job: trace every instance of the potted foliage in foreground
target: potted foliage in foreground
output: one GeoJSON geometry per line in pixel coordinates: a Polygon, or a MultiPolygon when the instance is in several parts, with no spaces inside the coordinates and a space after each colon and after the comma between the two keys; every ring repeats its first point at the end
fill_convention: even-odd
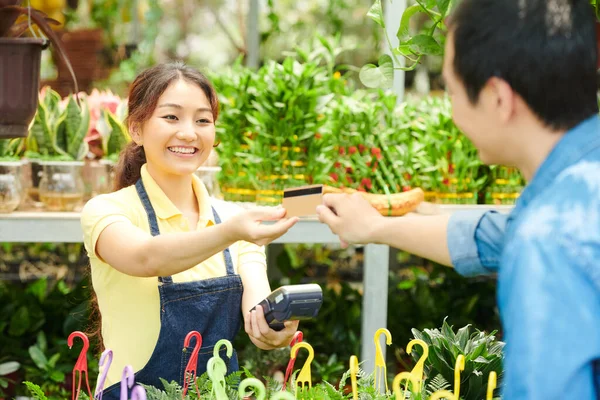
{"type": "Polygon", "coordinates": [[[36,37],[22,37],[27,33],[33,31],[29,21],[30,16],[32,26],[34,23],[52,43],[64,61],[73,79],[76,93],[78,92],[75,75],[59,38],[49,25],[58,23],[42,12],[33,8],[21,6],[22,0],[0,0],[0,72],[0,131],[0,138],[14,138],[27,136],[28,128],[35,114],[38,101],[38,95],[40,74],[41,52],[47,45],[47,40],[36,37]],[[22,22],[18,19],[20,15],[28,16],[22,22]]]}

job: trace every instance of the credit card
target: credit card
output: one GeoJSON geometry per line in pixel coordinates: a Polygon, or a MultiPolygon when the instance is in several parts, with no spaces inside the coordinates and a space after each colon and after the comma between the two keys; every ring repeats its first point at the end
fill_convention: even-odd
{"type": "Polygon", "coordinates": [[[316,218],[316,207],[322,203],[324,185],[310,185],[308,186],[304,186],[286,189],[284,191],[282,205],[287,211],[286,217],[316,218]]]}

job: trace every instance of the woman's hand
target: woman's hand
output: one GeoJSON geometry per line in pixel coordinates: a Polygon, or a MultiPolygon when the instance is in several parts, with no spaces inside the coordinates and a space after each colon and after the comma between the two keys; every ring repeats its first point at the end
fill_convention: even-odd
{"type": "Polygon", "coordinates": [[[269,350],[286,347],[290,344],[299,325],[299,321],[284,321],[285,328],[280,331],[276,331],[270,328],[265,318],[263,310],[261,306],[256,306],[255,310],[247,312],[245,316],[245,330],[248,334],[252,342],[258,347],[264,350],[269,350]]]}
{"type": "Polygon", "coordinates": [[[298,221],[297,217],[285,219],[286,209],[279,207],[257,207],[237,214],[226,222],[232,241],[244,241],[253,243],[263,247],[284,234],[298,221]],[[273,223],[267,224],[262,224],[263,221],[274,221],[273,223]]]}

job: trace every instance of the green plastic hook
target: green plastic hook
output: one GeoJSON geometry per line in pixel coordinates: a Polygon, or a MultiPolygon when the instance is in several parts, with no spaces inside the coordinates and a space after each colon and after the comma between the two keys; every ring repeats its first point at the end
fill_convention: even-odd
{"type": "Polygon", "coordinates": [[[223,345],[226,346],[227,350],[226,355],[230,358],[232,357],[233,353],[233,347],[231,343],[231,342],[226,339],[221,339],[215,344],[213,352],[213,356],[217,358],[220,358],[219,354],[220,350],[220,349],[223,345]]]}
{"type": "Polygon", "coordinates": [[[239,387],[239,394],[240,400],[250,396],[250,394],[245,392],[248,387],[252,387],[254,389],[256,400],[265,400],[266,396],[266,389],[263,383],[259,380],[255,378],[247,378],[240,382],[239,387]]]}

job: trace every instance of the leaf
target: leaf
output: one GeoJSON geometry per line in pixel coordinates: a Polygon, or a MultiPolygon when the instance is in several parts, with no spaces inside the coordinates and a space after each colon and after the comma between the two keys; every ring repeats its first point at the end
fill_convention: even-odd
{"type": "Polygon", "coordinates": [[[47,370],[47,367],[48,361],[45,355],[39,347],[35,346],[30,346],[29,349],[29,353],[31,357],[32,361],[33,360],[37,367],[43,370],[47,370]]]}
{"type": "Polygon", "coordinates": [[[8,332],[12,336],[21,336],[29,329],[31,324],[29,312],[28,308],[26,306],[22,306],[12,315],[8,332]]]}
{"type": "Polygon", "coordinates": [[[369,17],[379,25],[384,28],[385,28],[385,26],[382,9],[381,0],[375,0],[375,1],[369,10],[367,14],[368,18],[369,17]]]}
{"type": "Polygon", "coordinates": [[[0,364],[0,376],[4,376],[12,373],[16,371],[20,368],[20,364],[18,362],[14,361],[9,361],[11,362],[7,362],[0,364]]]}
{"type": "Polygon", "coordinates": [[[59,371],[52,371],[52,372],[50,375],[51,380],[60,383],[64,382],[65,376],[65,375],[63,372],[59,371]]]}
{"type": "Polygon", "coordinates": [[[60,353],[56,353],[49,359],[48,364],[51,368],[55,368],[57,363],[61,356],[61,354],[60,353]]]}
{"type": "Polygon", "coordinates": [[[39,400],[48,400],[46,396],[40,387],[40,386],[37,385],[27,381],[23,382],[27,387],[27,388],[34,399],[39,400]]]}
{"type": "Polygon", "coordinates": [[[394,77],[393,61],[389,55],[385,54],[380,57],[378,67],[372,64],[368,64],[362,67],[359,74],[359,78],[364,85],[370,88],[388,88],[392,86],[394,77]]]}
{"type": "Polygon", "coordinates": [[[40,331],[37,336],[37,345],[44,353],[47,349],[47,341],[45,333],[42,331],[40,331]]]}
{"type": "Polygon", "coordinates": [[[442,17],[446,16],[449,8],[450,2],[450,0],[437,0],[437,6],[439,11],[442,16],[442,17]]]}
{"type": "Polygon", "coordinates": [[[398,39],[400,44],[409,38],[410,34],[409,31],[410,25],[410,21],[412,16],[423,11],[420,5],[416,4],[406,8],[402,15],[400,25],[396,35],[398,39]]]}
{"type": "Polygon", "coordinates": [[[406,43],[414,53],[418,54],[431,55],[441,55],[443,51],[441,47],[432,36],[427,35],[423,34],[418,35],[414,36],[408,41],[406,43]]]}
{"type": "Polygon", "coordinates": [[[32,294],[41,302],[43,301],[46,296],[47,292],[47,287],[48,287],[46,278],[41,278],[43,279],[39,279],[28,286],[27,291],[27,293],[31,293],[32,294]]]}

